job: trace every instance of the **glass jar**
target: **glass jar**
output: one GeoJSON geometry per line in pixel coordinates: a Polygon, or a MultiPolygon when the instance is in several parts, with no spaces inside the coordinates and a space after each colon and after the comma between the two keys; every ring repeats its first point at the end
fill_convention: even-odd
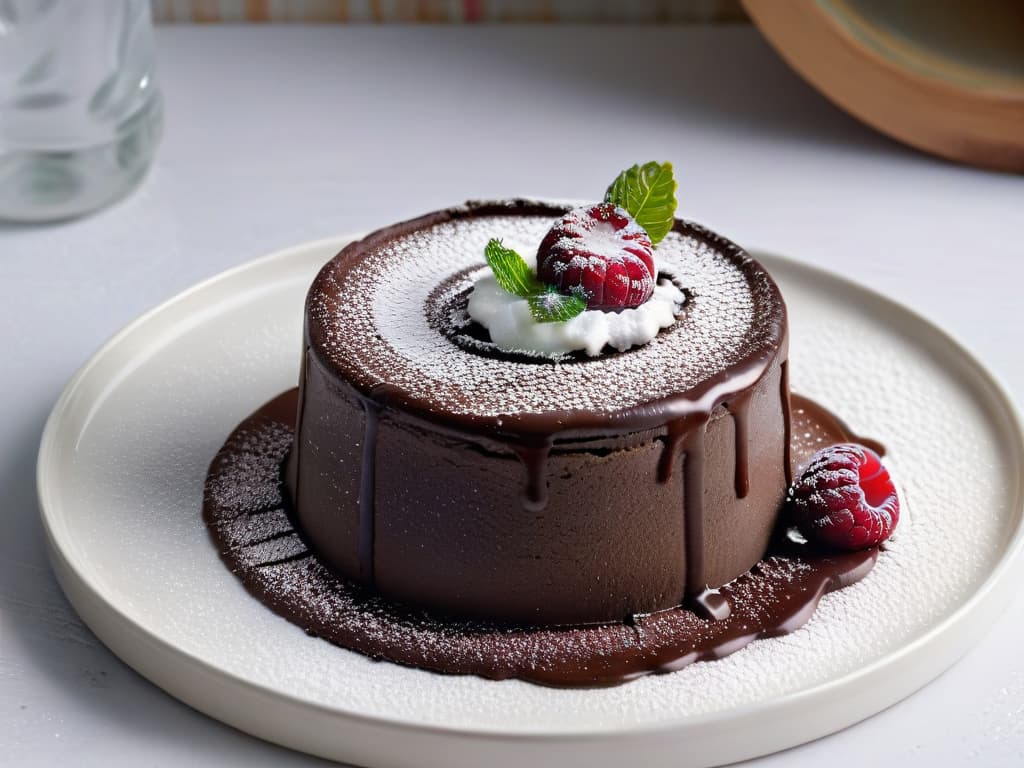
{"type": "Polygon", "coordinates": [[[161,102],[154,75],[152,23],[149,0],[0,0],[0,219],[29,222],[48,221],[77,216],[98,209],[124,196],[142,179],[151,162],[159,138],[161,122],[161,102]]]}

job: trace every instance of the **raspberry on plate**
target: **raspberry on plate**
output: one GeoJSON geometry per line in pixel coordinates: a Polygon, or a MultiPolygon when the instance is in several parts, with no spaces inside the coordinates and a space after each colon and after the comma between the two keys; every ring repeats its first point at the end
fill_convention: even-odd
{"type": "Polygon", "coordinates": [[[848,443],[830,446],[816,453],[789,492],[788,504],[800,533],[812,542],[843,550],[865,549],[877,545],[888,538],[898,523],[900,506],[896,490],[888,472],[875,452],[863,446],[848,443]]]}
{"type": "Polygon", "coordinates": [[[553,226],[540,244],[537,257],[538,277],[541,281],[556,286],[561,293],[577,295],[586,301],[588,309],[615,310],[640,306],[653,295],[655,276],[652,239],[626,210],[611,203],[600,203],[571,210],[553,226]]]}

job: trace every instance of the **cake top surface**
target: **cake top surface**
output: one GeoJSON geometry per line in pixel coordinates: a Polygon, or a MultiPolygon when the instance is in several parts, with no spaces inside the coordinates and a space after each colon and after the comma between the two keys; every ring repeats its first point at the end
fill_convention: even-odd
{"type": "Polygon", "coordinates": [[[706,410],[756,381],[775,357],[786,336],[785,308],[777,287],[761,266],[736,245],[697,225],[680,221],[656,248],[657,269],[685,291],[687,299],[674,323],[646,345],[597,357],[551,361],[501,353],[482,340],[459,330],[470,324],[464,310],[473,281],[486,271],[483,253],[487,240],[498,236],[521,253],[536,253],[539,242],[567,207],[517,200],[497,203],[471,203],[382,229],[343,249],[317,276],[307,298],[307,340],[317,357],[365,395],[393,399],[431,419],[455,418],[482,426],[538,431],[555,420],[560,428],[587,427],[630,420],[632,428],[664,424],[666,407],[679,417],[695,410],[706,410]]]}

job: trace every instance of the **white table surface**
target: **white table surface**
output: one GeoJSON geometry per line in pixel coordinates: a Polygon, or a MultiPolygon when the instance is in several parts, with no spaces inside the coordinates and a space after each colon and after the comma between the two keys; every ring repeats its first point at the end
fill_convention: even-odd
{"type": "MultiPolygon", "coordinates": [[[[202,278],[284,246],[337,233],[364,230],[470,198],[534,195],[594,198],[621,167],[652,158],[673,160],[680,180],[680,214],[703,222],[746,245],[762,247],[843,273],[916,309],[957,336],[1024,402],[1024,359],[1020,315],[1024,278],[1024,179],[951,165],[894,144],[843,114],[793,75],[751,28],[273,28],[175,27],[158,30],[160,74],[166,101],[166,132],[154,169],[140,190],[122,203],[89,218],[55,227],[0,227],[0,342],[4,357],[0,403],[0,764],[20,765],[133,766],[311,765],[319,762],[257,740],[202,716],[145,681],[100,644],[66,603],[48,567],[33,481],[37,444],[46,415],[69,377],[105,339],[139,314],[202,278]]],[[[1017,598],[977,647],[948,672],[903,703],[839,734],[750,764],[760,766],[1007,766],[1024,764],[1024,600],[1017,598]]],[[[423,759],[443,766],[443,754],[423,759]]]]}

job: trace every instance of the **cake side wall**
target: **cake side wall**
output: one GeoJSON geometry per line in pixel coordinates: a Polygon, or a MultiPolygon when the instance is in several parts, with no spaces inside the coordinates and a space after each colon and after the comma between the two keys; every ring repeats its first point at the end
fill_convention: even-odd
{"type": "Polygon", "coordinates": [[[389,479],[377,487],[376,589],[384,595],[454,615],[524,624],[571,624],[624,619],[629,615],[678,605],[683,589],[683,541],[679,478],[666,483],[656,483],[662,443],[655,440],[636,448],[611,452],[553,451],[542,473],[549,497],[541,510],[524,501],[527,477],[523,463],[510,451],[504,455],[481,451],[471,443],[442,437],[393,413],[381,422],[377,455],[380,477],[389,479]]]}
{"type": "Polygon", "coordinates": [[[293,517],[308,543],[321,560],[333,570],[353,580],[360,581],[359,535],[360,519],[360,490],[362,467],[362,448],[365,430],[365,415],[361,404],[350,388],[339,382],[317,362],[315,356],[308,352],[300,392],[299,420],[296,427],[296,444],[292,451],[292,457],[298,456],[293,477],[289,470],[286,477],[290,498],[299,502],[293,509],[293,517]]]}
{"type": "Polygon", "coordinates": [[[523,501],[528,473],[512,449],[494,451],[496,443],[445,434],[393,407],[381,410],[375,447],[370,454],[374,459],[372,582],[367,582],[359,553],[361,480],[364,470],[365,409],[358,397],[311,356],[303,380],[305,403],[296,435],[302,458],[292,487],[298,489],[297,521],[318,556],[336,572],[372,587],[385,597],[450,615],[523,624],[576,624],[612,621],[677,606],[687,593],[727,583],[757,563],[767,547],[785,491],[783,463],[785,428],[781,394],[780,354],[749,395],[749,492],[741,499],[736,488],[737,424],[724,407],[716,408],[705,427],[705,510],[702,583],[687,591],[683,455],[676,458],[681,467],[662,483],[658,479],[665,439],[653,436],[634,447],[608,449],[608,441],[555,447],[543,468],[548,500],[539,511],[523,501]]]}

